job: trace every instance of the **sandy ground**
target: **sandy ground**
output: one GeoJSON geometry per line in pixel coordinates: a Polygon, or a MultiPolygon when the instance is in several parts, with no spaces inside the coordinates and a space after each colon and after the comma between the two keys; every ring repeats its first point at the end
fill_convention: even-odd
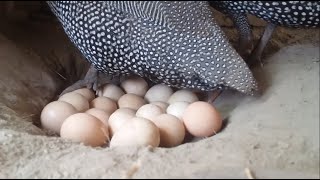
{"type": "MultiPolygon", "coordinates": [[[[256,178],[319,178],[319,30],[295,30],[283,28],[278,28],[265,53],[265,66],[253,70],[264,92],[260,98],[246,97],[234,92],[226,91],[216,100],[215,105],[222,113],[225,118],[226,127],[218,134],[212,137],[204,139],[198,139],[174,148],[129,147],[125,148],[93,148],[54,137],[49,137],[38,127],[39,121],[39,115],[44,105],[50,101],[66,86],[81,76],[85,70],[81,67],[87,65],[66,38],[59,27],[53,21],[29,22],[15,19],[11,21],[5,21],[7,26],[0,26],[0,105],[0,178],[157,178],[248,178],[245,172],[246,168],[250,169],[256,178]],[[77,71],[72,71],[71,63],[75,63],[77,71]]],[[[220,19],[228,36],[235,42],[234,30],[226,23],[220,19]]],[[[255,37],[261,32],[262,28],[255,27],[255,37]]]]}

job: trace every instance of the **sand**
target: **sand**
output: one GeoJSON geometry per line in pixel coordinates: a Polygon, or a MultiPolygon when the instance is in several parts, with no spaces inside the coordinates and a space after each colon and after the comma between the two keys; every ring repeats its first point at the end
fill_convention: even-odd
{"type": "MultiPolygon", "coordinates": [[[[255,178],[319,178],[319,40],[319,30],[309,30],[278,28],[267,48],[264,56],[265,66],[253,69],[254,73],[264,91],[261,97],[248,97],[232,91],[226,91],[215,101],[215,105],[223,115],[226,126],[221,132],[212,137],[201,139],[172,148],[131,147],[115,148],[92,148],[56,137],[48,136],[39,126],[39,115],[43,107],[52,100],[68,85],[81,77],[88,66],[78,52],[71,44],[55,21],[43,21],[29,22],[23,17],[9,20],[2,20],[6,26],[0,26],[0,178],[249,178],[245,170],[249,169],[255,178]],[[71,68],[73,63],[77,68],[71,68]]],[[[232,42],[236,42],[234,30],[221,17],[220,21],[232,42]]],[[[254,27],[255,38],[261,33],[262,27],[254,27]]]]}

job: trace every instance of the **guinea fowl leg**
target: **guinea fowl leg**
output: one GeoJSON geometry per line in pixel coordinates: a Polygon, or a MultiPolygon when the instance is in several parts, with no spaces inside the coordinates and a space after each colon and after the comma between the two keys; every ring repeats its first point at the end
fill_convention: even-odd
{"type": "Polygon", "coordinates": [[[249,58],[246,62],[247,62],[249,66],[252,66],[256,64],[254,63],[260,62],[261,67],[263,65],[261,60],[261,56],[265,48],[273,33],[276,27],[276,25],[271,23],[268,23],[262,36],[260,39],[258,44],[254,49],[251,54],[249,58]]]}
{"type": "Polygon", "coordinates": [[[253,37],[251,27],[248,21],[247,15],[245,13],[241,13],[231,12],[233,13],[228,13],[228,14],[232,20],[238,32],[239,36],[239,41],[238,46],[239,44],[238,50],[239,54],[244,58],[249,56],[251,51],[253,48],[253,37]]]}
{"type": "Polygon", "coordinates": [[[91,65],[84,79],[79,80],[75,83],[64,90],[59,96],[60,97],[65,94],[73,91],[78,89],[86,87],[86,88],[91,89],[96,92],[100,87],[107,83],[111,83],[118,84],[120,81],[120,79],[116,77],[112,77],[102,73],[99,73],[93,65],[91,65]]]}
{"type": "Polygon", "coordinates": [[[216,90],[209,92],[208,91],[207,97],[207,101],[208,103],[213,104],[214,101],[221,95],[222,91],[223,90],[218,89],[220,90],[216,90]]]}

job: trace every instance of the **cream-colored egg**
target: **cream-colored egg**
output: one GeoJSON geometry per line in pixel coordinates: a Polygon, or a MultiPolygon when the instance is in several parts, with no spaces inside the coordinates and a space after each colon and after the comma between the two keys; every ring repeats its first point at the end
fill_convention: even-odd
{"type": "Polygon", "coordinates": [[[150,103],[158,106],[161,108],[162,108],[163,111],[167,111],[166,110],[169,105],[168,103],[159,101],[155,101],[150,103]]]}
{"type": "Polygon", "coordinates": [[[123,95],[118,101],[118,104],[119,108],[130,108],[134,110],[138,110],[139,108],[145,104],[146,104],[146,101],[141,97],[137,95],[133,94],[129,94],[131,93],[123,95]]]}
{"type": "Polygon", "coordinates": [[[155,85],[148,90],[144,98],[149,102],[159,101],[163,102],[167,102],[169,98],[172,94],[173,92],[172,88],[166,85],[162,84],[157,84],[159,85],[155,85]]]}
{"type": "Polygon", "coordinates": [[[161,114],[165,113],[165,111],[163,111],[163,109],[156,105],[152,104],[146,104],[142,106],[137,110],[136,115],[138,117],[140,117],[145,118],[150,120],[155,117],[161,114]]]}
{"type": "Polygon", "coordinates": [[[148,145],[155,147],[159,146],[160,142],[160,134],[159,130],[155,124],[151,121],[147,119],[135,117],[126,123],[116,132],[112,138],[110,143],[110,147],[123,146],[150,146],[148,145]]]}
{"type": "Polygon", "coordinates": [[[111,114],[112,113],[109,113],[103,110],[96,108],[92,108],[88,110],[84,113],[87,113],[94,116],[100,120],[104,123],[106,127],[110,127],[108,125],[108,121],[111,114]]]}
{"type": "Polygon", "coordinates": [[[175,102],[179,102],[183,101],[191,103],[198,101],[199,101],[199,100],[196,94],[188,90],[179,90],[177,91],[171,95],[169,99],[168,98],[168,103],[171,104],[175,102]]]}
{"type": "Polygon", "coordinates": [[[65,94],[58,99],[58,101],[63,101],[69,103],[75,107],[79,112],[83,112],[89,109],[89,103],[87,99],[88,98],[86,98],[80,94],[72,92],[65,94]]]}
{"type": "Polygon", "coordinates": [[[110,134],[111,136],[112,137],[114,133],[118,131],[123,125],[124,124],[132,119],[135,115],[136,111],[132,109],[128,108],[121,108],[117,110],[110,116],[108,121],[110,134]]]}
{"type": "Polygon", "coordinates": [[[105,111],[111,114],[112,113],[118,109],[117,104],[116,102],[109,98],[101,96],[102,97],[98,97],[94,99],[94,100],[90,102],[90,108],[97,108],[105,111]]]}
{"type": "Polygon", "coordinates": [[[160,130],[160,146],[163,147],[172,147],[180,145],[183,141],[185,137],[185,128],[183,122],[176,117],[172,115],[168,114],[162,114],[158,116],[152,119],[152,120],[160,130]]]}
{"type": "Polygon", "coordinates": [[[121,86],[127,94],[128,93],[135,94],[142,97],[144,96],[148,89],[148,84],[143,78],[139,77],[132,77],[125,80],[121,83],[121,86]]]}
{"type": "Polygon", "coordinates": [[[60,133],[60,135],[62,138],[71,140],[75,142],[81,142],[87,145],[95,147],[104,145],[108,143],[109,141],[109,136],[108,129],[100,120],[93,116],[89,114],[85,113],[78,113],[73,115],[72,115],[67,118],[62,125],[60,133]]]}
{"type": "Polygon", "coordinates": [[[199,101],[191,104],[187,107],[184,113],[183,117],[183,121],[188,132],[191,134],[196,137],[206,137],[211,136],[219,132],[221,128],[222,124],[222,119],[219,112],[210,104],[206,102],[199,101]]]}
{"type": "Polygon", "coordinates": [[[92,101],[95,97],[95,93],[91,90],[87,88],[82,88],[74,91],[73,92],[83,95],[88,101],[88,102],[92,101]]]}
{"type": "Polygon", "coordinates": [[[62,101],[53,101],[45,106],[41,113],[41,124],[43,128],[51,131],[56,133],[60,133],[61,126],[65,119],[74,114],[78,112],[77,111],[74,106],[73,106],[69,103],[62,101]]]}
{"type": "Polygon", "coordinates": [[[169,114],[173,115],[177,117],[181,120],[182,120],[182,117],[186,108],[188,107],[190,103],[186,102],[175,102],[171,104],[170,104],[167,109],[166,112],[169,114]]]}
{"type": "Polygon", "coordinates": [[[125,94],[121,88],[116,85],[112,84],[107,84],[102,87],[102,88],[98,90],[98,93],[97,93],[99,97],[101,96],[110,98],[111,99],[114,101],[118,101],[120,97],[124,95],[125,94]]]}

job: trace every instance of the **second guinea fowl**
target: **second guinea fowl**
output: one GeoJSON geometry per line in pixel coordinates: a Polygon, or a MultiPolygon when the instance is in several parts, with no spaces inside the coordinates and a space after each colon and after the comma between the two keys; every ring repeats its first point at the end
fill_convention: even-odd
{"type": "MultiPolygon", "coordinates": [[[[178,2],[154,1],[50,1],[48,4],[61,23],[66,33],[70,39],[92,65],[91,72],[97,70],[107,76],[118,77],[137,75],[148,79],[155,83],[162,83],[177,88],[211,92],[218,89],[234,89],[247,94],[253,94],[257,89],[257,84],[251,72],[244,61],[231,46],[221,29],[215,22],[211,11],[208,2],[188,2],[182,1],[178,2]]],[[[77,86],[92,85],[96,79],[92,77],[87,81],[79,81],[77,86]]],[[[87,73],[87,80],[91,73],[87,73]]]]}

